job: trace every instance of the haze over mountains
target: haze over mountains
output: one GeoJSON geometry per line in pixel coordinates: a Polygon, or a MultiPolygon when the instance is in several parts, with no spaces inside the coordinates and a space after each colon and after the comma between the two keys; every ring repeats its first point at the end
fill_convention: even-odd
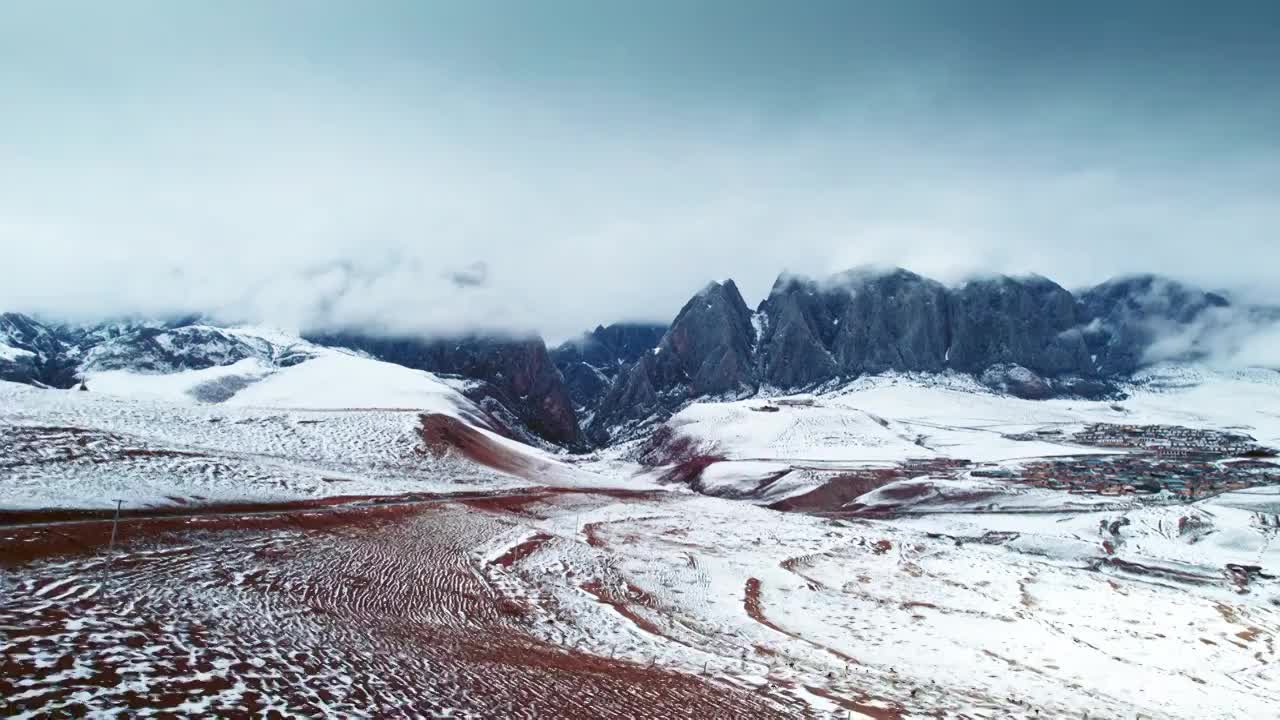
{"type": "MultiPolygon", "coordinates": [[[[473,335],[450,338],[392,337],[370,328],[325,329],[304,335],[315,344],[351,348],[387,362],[467,379],[466,394],[513,432],[576,450],[608,444],[700,397],[747,397],[761,391],[798,391],[885,372],[966,373],[996,391],[1031,399],[1066,397],[1104,398],[1122,392],[1121,383],[1143,367],[1162,360],[1242,362],[1266,366],[1278,315],[1274,309],[1233,303],[1228,297],[1153,275],[1125,276],[1073,294],[1045,276],[989,276],[951,287],[903,269],[859,268],[821,279],[784,274],[753,312],[732,280],[710,283],[682,307],[669,325],[623,324],[600,327],[550,350],[539,337],[516,338],[473,335]]],[[[277,368],[306,361],[306,350],[237,332],[207,318],[153,319],[83,325],[61,324],[12,313],[0,316],[0,379],[65,388],[96,372],[124,369],[151,374],[225,366],[251,357],[277,368]]]]}

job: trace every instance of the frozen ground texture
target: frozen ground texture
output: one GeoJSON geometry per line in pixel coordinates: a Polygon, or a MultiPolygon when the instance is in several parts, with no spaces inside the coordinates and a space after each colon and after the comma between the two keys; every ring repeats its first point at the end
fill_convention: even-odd
{"type": "MultiPolygon", "coordinates": [[[[103,555],[110,523],[92,522],[0,528],[0,716],[258,716],[272,710],[304,716],[607,717],[869,717],[1272,718],[1280,704],[1276,650],[1280,605],[1280,490],[1259,487],[1188,504],[1156,504],[1011,488],[996,511],[966,499],[1003,481],[962,476],[933,483],[946,491],[909,517],[843,518],[771,510],[756,502],[701,495],[655,482],[662,469],[640,473],[621,449],[575,463],[512,443],[484,429],[475,409],[438,378],[348,355],[322,355],[290,368],[239,367],[216,376],[103,376],[90,381],[90,392],[48,391],[0,383],[0,495],[6,508],[101,507],[117,496],[138,505],[390,494],[397,503],[125,522],[113,562],[103,555]],[[424,452],[423,414],[455,419],[440,436],[481,440],[522,458],[529,473],[503,473],[468,462],[459,454],[424,452]],[[214,403],[187,390],[226,377],[241,377],[214,403]],[[461,490],[484,496],[416,501],[404,493],[461,490]]],[[[1280,445],[1280,388],[1265,374],[1242,376],[1166,367],[1121,403],[1012,401],[947,378],[877,378],[820,396],[694,405],[671,421],[675,430],[724,459],[703,469],[704,490],[754,490],[767,481],[766,500],[795,496],[830,474],[960,458],[1002,464],[1089,450],[1053,442],[1015,442],[1004,435],[1097,422],[1163,423],[1242,430],[1266,445],[1280,445]]]]}
{"type": "Polygon", "coordinates": [[[1220,573],[1224,562],[1278,563],[1273,533],[1251,524],[1250,514],[1214,501],[1188,511],[1210,517],[1216,530],[1195,541],[1177,533],[1179,515],[1163,508],[1061,515],[951,515],[895,521],[826,519],[686,493],[558,492],[243,518],[194,518],[157,532],[144,520],[126,524],[116,559],[76,552],[40,557],[38,549],[72,532],[80,542],[104,542],[110,525],[0,529],[0,541],[34,555],[3,574],[0,713],[22,717],[86,715],[127,708],[237,717],[274,709],[303,715],[375,716],[454,713],[458,717],[1028,717],[1268,718],[1280,700],[1275,641],[1280,625],[1275,582],[1256,583],[1242,595],[1220,573]],[[1128,517],[1128,543],[1113,557],[1101,551],[1100,523],[1128,517]]]}

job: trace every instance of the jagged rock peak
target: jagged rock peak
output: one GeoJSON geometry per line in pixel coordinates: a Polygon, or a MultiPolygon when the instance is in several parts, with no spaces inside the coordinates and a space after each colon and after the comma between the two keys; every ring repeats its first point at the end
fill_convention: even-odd
{"type": "Polygon", "coordinates": [[[751,356],[756,337],[751,313],[733,279],[708,284],[681,309],[657,348],[657,354],[672,357],[694,393],[701,395],[728,392],[754,386],[751,356]]]}
{"type": "Polygon", "coordinates": [[[770,295],[761,305],[763,336],[759,344],[758,359],[762,377],[768,384],[785,388],[806,386],[863,373],[890,370],[942,370],[948,343],[946,289],[941,284],[903,269],[865,266],[816,280],[786,273],[778,278],[770,295]]]}
{"type": "Polygon", "coordinates": [[[632,365],[617,375],[589,424],[587,435],[595,443],[605,443],[620,428],[634,422],[670,413],[695,397],[754,393],[758,385],[752,359],[756,335],[751,313],[734,281],[709,283],[692,297],[681,309],[653,351],[645,353],[632,365]]]}

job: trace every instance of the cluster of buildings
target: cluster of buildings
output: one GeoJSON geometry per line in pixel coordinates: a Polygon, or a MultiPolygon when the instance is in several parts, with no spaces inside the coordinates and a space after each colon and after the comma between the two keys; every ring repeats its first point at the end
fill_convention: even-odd
{"type": "Polygon", "coordinates": [[[1047,460],[1026,465],[1010,479],[1033,486],[1081,494],[1118,495],[1169,493],[1186,501],[1197,500],[1218,493],[1264,485],[1280,484],[1280,466],[1258,461],[1216,462],[1205,460],[1175,460],[1167,456],[1131,454],[1127,455],[1088,456],[1047,460]]]}
{"type": "Polygon", "coordinates": [[[1087,446],[1146,450],[1159,456],[1184,458],[1205,457],[1234,457],[1259,456],[1275,454],[1256,444],[1252,437],[1239,433],[1165,425],[1140,425],[1094,424],[1071,436],[1073,442],[1087,446]]]}

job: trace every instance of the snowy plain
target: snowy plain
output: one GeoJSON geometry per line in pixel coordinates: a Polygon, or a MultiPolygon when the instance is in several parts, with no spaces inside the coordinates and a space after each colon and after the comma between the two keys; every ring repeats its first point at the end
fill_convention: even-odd
{"type": "MultiPolygon", "coordinates": [[[[441,415],[469,422],[483,414],[454,388],[434,375],[340,351],[316,348],[316,357],[291,367],[275,368],[250,358],[228,366],[167,374],[145,374],[111,370],[87,375],[87,390],[48,390],[0,381],[0,473],[5,481],[0,509],[112,508],[117,497],[133,508],[236,502],[273,502],[337,496],[513,489],[534,483],[453,457],[438,457],[422,452],[421,415],[441,415]],[[219,402],[201,401],[210,383],[228,386],[234,393],[219,402]]],[[[607,482],[544,451],[511,441],[479,426],[475,431],[544,468],[540,483],[582,485],[607,482]]]]}
{"type": "MultiPolygon", "coordinates": [[[[102,644],[102,663],[126,655],[107,616],[83,615],[104,597],[152,609],[176,628],[191,611],[208,624],[188,632],[234,632],[217,624],[224,615],[289,649],[322,638],[382,638],[379,615],[354,615],[369,628],[330,627],[306,605],[332,570],[357,557],[384,592],[415,594],[419,584],[384,585],[407,572],[394,548],[448,549],[451,576],[412,619],[439,633],[490,632],[470,620],[491,602],[520,609],[503,623],[551,647],[677,674],[764,702],[758,717],[928,717],[1269,718],[1280,705],[1280,676],[1275,671],[1280,599],[1280,528],[1262,518],[1280,513],[1280,490],[1274,487],[1228,493],[1194,503],[1155,504],[1063,494],[980,478],[921,478],[954,495],[907,517],[853,518],[778,511],[761,506],[811,490],[833,473],[959,459],[998,465],[1101,452],[1060,440],[1012,440],[1008,435],[1097,423],[1172,424],[1247,432],[1264,444],[1280,443],[1280,385],[1273,376],[1163,367],[1116,402],[1024,401],[990,393],[959,377],[870,377],[824,394],[692,404],[669,421],[672,429],[726,459],[704,469],[702,490],[733,495],[770,480],[769,493],[748,500],[708,497],[660,482],[661,472],[632,463],[623,447],[575,459],[520,445],[473,423],[480,414],[450,381],[345,352],[316,350],[310,360],[282,369],[252,359],[221,368],[168,375],[103,372],[86,377],[89,390],[46,390],[0,382],[2,509],[105,508],[118,496],[133,508],[412,493],[493,492],[492,502],[462,500],[434,506],[417,520],[327,537],[318,547],[296,528],[227,535],[235,547],[291,548],[298,562],[270,553],[238,554],[235,568],[220,568],[213,535],[171,549],[163,542],[126,547],[123,567],[147,566],[160,582],[136,590],[114,580],[100,558],[39,561],[5,575],[7,623],[49,617],[61,633],[21,641],[32,662],[52,667],[61,657],[57,637],[102,644]],[[536,478],[503,473],[456,456],[422,453],[422,414],[453,417],[540,469],[536,478]],[[1241,587],[1230,566],[1260,566],[1264,573],[1241,587]],[[962,499],[984,489],[1003,492],[998,507],[962,499]],[[213,542],[190,567],[163,562],[213,542]],[[454,576],[477,585],[459,597],[450,596],[454,576]],[[309,557],[328,552],[319,575],[309,557]]],[[[327,652],[332,707],[359,708],[355,692],[379,693],[374,652],[327,652]]],[[[405,663],[404,658],[438,651],[394,644],[386,666],[431,689],[439,668],[405,663]]],[[[323,606],[382,607],[358,570],[323,606]]],[[[143,685],[164,676],[163,666],[148,655],[120,671],[143,685]]],[[[80,680],[55,674],[31,678],[24,695],[80,680]]],[[[248,676],[278,708],[303,702],[248,676]]],[[[194,716],[220,706],[208,698],[179,713],[194,716]]],[[[293,656],[246,650],[288,665],[293,656]]],[[[873,506],[888,485],[857,499],[873,506]]],[[[416,578],[434,561],[414,556],[416,578]]]]}

